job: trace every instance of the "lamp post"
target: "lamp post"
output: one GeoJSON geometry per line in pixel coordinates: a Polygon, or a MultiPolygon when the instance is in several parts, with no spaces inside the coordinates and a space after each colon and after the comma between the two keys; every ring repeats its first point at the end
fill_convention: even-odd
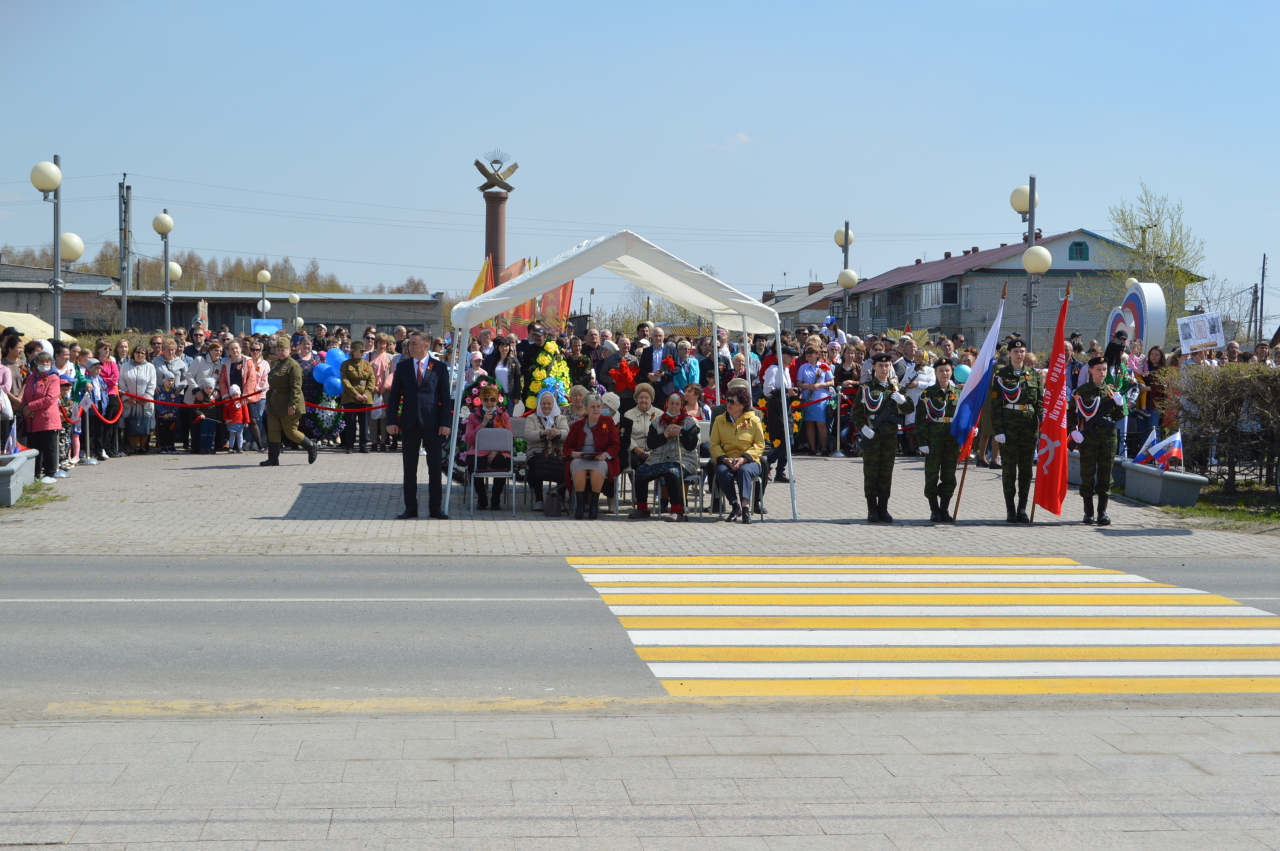
{"type": "Polygon", "coordinates": [[[288,301],[293,305],[294,311],[294,322],[295,328],[301,327],[298,321],[299,318],[298,313],[298,305],[300,301],[300,297],[298,293],[292,291],[288,297],[288,301]]]}
{"type": "Polygon", "coordinates": [[[61,244],[60,197],[60,187],[62,179],[59,155],[55,155],[52,162],[41,162],[36,164],[30,172],[30,181],[36,189],[42,192],[43,200],[53,203],[53,253],[53,277],[48,281],[54,297],[53,333],[55,341],[61,341],[61,298],[63,290],[63,282],[60,276],[62,249],[61,244]]]}
{"type": "Polygon", "coordinates": [[[1035,211],[1039,201],[1035,175],[1030,175],[1029,184],[1016,187],[1010,195],[1010,204],[1028,225],[1027,239],[1028,247],[1023,256],[1023,264],[1028,274],[1027,289],[1024,299],[1026,306],[1026,335],[1025,346],[1028,351],[1033,351],[1033,312],[1038,300],[1034,288],[1040,276],[1049,270],[1052,260],[1048,250],[1036,245],[1035,211]]]}
{"type": "Polygon", "coordinates": [[[646,322],[650,321],[651,308],[652,302],[650,297],[646,296],[644,301],[644,305],[646,313],[646,322]]]}
{"type": "MultiPolygon", "coordinates": [[[[843,292],[843,302],[841,322],[845,326],[844,331],[848,334],[848,302],[849,294],[859,281],[857,274],[849,268],[849,248],[855,238],[850,229],[847,219],[844,228],[835,232],[835,243],[843,249],[843,268],[836,279],[843,292]]],[[[835,449],[831,457],[841,458],[846,457],[840,448],[840,414],[844,398],[843,389],[837,385],[834,389],[836,398],[835,449]]]]}
{"type": "Polygon", "coordinates": [[[169,235],[175,224],[166,209],[152,220],[153,230],[161,236],[163,245],[164,292],[162,299],[164,306],[165,322],[164,326],[167,333],[172,331],[171,310],[172,301],[171,290],[171,271],[169,257],[169,235]]]}
{"type": "Polygon", "coordinates": [[[271,307],[271,303],[267,300],[266,285],[271,279],[270,271],[263,269],[257,273],[257,280],[262,286],[262,296],[257,306],[261,313],[264,320],[271,307]]]}

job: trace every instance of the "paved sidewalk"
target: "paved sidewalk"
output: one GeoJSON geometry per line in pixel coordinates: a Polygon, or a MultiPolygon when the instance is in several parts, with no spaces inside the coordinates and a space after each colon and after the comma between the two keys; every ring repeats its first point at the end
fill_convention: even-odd
{"type": "Polygon", "coordinates": [[[766,500],[772,520],[751,527],[696,521],[682,526],[608,518],[588,527],[567,517],[552,521],[528,509],[521,484],[516,520],[507,512],[485,512],[470,520],[456,485],[449,523],[393,520],[401,508],[401,458],[390,454],[348,455],[327,451],[310,467],[301,452],[285,453],[281,468],[259,469],[257,454],[126,458],[76,470],[55,488],[70,498],[37,510],[0,513],[0,534],[16,550],[38,555],[100,554],[126,548],[134,555],[173,555],[179,538],[181,552],[363,554],[626,555],[649,551],[661,539],[663,552],[747,552],[764,555],[840,553],[939,555],[978,553],[988,556],[1057,554],[1120,557],[1164,551],[1180,555],[1274,556],[1275,540],[1264,536],[1186,529],[1157,509],[1123,501],[1112,502],[1113,527],[1101,529],[1079,525],[1080,503],[1073,491],[1068,496],[1063,520],[1041,512],[1034,530],[1006,525],[999,472],[970,467],[956,526],[932,526],[923,496],[923,461],[899,458],[891,509],[899,522],[889,529],[865,524],[861,459],[798,458],[796,474],[800,522],[791,522],[788,488],[771,485],[766,500]]]}
{"type": "Polygon", "coordinates": [[[469,716],[438,715],[372,720],[265,721],[252,718],[15,724],[0,726],[0,845],[59,845],[120,851],[362,849],[549,851],[777,851],[975,849],[1002,851],[1280,849],[1280,712],[1274,709],[1179,708],[981,711],[924,711],[917,705],[858,712],[469,716]]]}

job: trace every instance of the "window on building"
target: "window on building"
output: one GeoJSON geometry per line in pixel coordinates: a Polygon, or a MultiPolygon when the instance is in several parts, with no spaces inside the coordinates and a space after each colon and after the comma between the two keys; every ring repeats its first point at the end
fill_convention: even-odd
{"type": "Polygon", "coordinates": [[[1067,300],[1074,301],[1074,293],[1068,296],[1066,288],[1060,288],[1057,290],[1058,300],[1060,302],[1067,300]]]}
{"type": "Polygon", "coordinates": [[[960,303],[961,309],[967,311],[972,309],[971,294],[971,286],[967,285],[960,287],[960,303]]]}
{"type": "Polygon", "coordinates": [[[1087,243],[1082,241],[1072,242],[1069,248],[1069,261],[1089,261],[1089,248],[1087,243]]]}
{"type": "Polygon", "coordinates": [[[956,305],[958,302],[958,282],[954,281],[946,281],[942,283],[942,305],[956,305]]]}
{"type": "Polygon", "coordinates": [[[921,306],[926,309],[941,306],[943,295],[943,286],[941,282],[935,282],[922,285],[920,294],[921,306]]]}

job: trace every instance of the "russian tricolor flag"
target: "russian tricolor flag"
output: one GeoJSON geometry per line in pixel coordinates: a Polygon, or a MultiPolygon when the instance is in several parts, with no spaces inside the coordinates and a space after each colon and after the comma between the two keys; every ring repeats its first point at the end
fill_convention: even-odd
{"type": "Polygon", "coordinates": [[[985,338],[971,372],[962,389],[951,425],[950,432],[961,445],[960,458],[967,458],[978,426],[982,406],[989,395],[990,382],[994,371],[995,353],[999,338],[1005,301],[1003,295],[994,320],[985,338]]]}
{"type": "Polygon", "coordinates": [[[1168,470],[1172,459],[1183,460],[1183,451],[1181,434],[1179,430],[1165,440],[1150,446],[1144,446],[1134,460],[1134,464],[1148,464],[1157,466],[1162,470],[1168,470]]]}

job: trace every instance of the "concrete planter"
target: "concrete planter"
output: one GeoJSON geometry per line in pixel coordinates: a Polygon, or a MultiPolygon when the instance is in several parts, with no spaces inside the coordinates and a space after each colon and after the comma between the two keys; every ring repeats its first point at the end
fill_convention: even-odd
{"type": "Polygon", "coordinates": [[[1124,465],[1130,463],[1118,457],[1113,460],[1112,478],[1113,486],[1113,490],[1124,490],[1127,486],[1127,472],[1124,465]]]}
{"type": "Polygon", "coordinates": [[[1139,465],[1125,460],[1123,466],[1126,472],[1125,496],[1150,504],[1186,507],[1196,506],[1201,488],[1208,483],[1208,479],[1194,474],[1172,471],[1161,471],[1157,466],[1139,465]]]}
{"type": "Polygon", "coordinates": [[[32,449],[27,449],[15,455],[0,455],[0,505],[11,506],[21,497],[25,487],[34,482],[39,451],[32,449]]]}

